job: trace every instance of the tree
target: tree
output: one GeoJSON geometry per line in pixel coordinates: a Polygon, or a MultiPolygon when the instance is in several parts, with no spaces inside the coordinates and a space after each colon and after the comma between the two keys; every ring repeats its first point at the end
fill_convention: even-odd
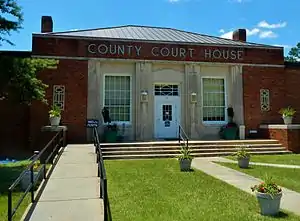
{"type": "Polygon", "coordinates": [[[292,47],[290,51],[289,52],[287,57],[285,57],[285,60],[291,62],[300,62],[300,42],[295,46],[297,47],[292,47]]]}
{"type": "Polygon", "coordinates": [[[37,79],[37,73],[45,69],[54,69],[57,67],[58,61],[50,59],[45,59],[23,58],[8,56],[1,56],[0,59],[1,74],[0,77],[0,100],[8,99],[20,103],[30,104],[34,100],[38,100],[47,103],[47,101],[45,98],[45,91],[48,86],[41,81],[42,80],[37,79]]]}
{"type": "Polygon", "coordinates": [[[12,45],[14,44],[11,41],[6,38],[6,36],[11,34],[11,31],[17,31],[21,29],[21,25],[23,21],[23,14],[21,10],[21,7],[17,4],[16,0],[0,0],[0,13],[1,11],[0,18],[0,46],[2,45],[1,42],[6,42],[12,45]]]}

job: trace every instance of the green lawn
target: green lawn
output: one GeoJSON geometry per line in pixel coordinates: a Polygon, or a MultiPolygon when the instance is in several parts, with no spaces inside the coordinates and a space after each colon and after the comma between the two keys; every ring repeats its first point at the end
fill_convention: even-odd
{"type": "MultiPolygon", "coordinates": [[[[14,181],[21,173],[26,167],[29,163],[29,161],[23,161],[16,163],[12,163],[1,165],[0,166],[0,221],[4,221],[7,220],[7,209],[8,205],[7,196],[7,191],[9,187],[14,181]]],[[[18,209],[16,214],[15,215],[13,220],[20,220],[25,210],[30,203],[31,202],[30,197],[30,192],[25,198],[21,205],[18,209]]],[[[13,207],[15,207],[17,202],[22,194],[22,193],[18,187],[18,185],[16,189],[13,193],[13,207]]],[[[46,167],[49,168],[49,166],[46,167]]]]}
{"type": "Polygon", "coordinates": [[[236,163],[225,163],[221,162],[217,164],[219,164],[245,173],[261,179],[263,180],[267,175],[267,177],[271,177],[275,180],[274,181],[278,183],[278,185],[288,188],[295,191],[300,192],[300,169],[281,168],[275,167],[264,166],[250,165],[248,169],[240,169],[236,163]]]}
{"type": "MultiPolygon", "coordinates": [[[[158,221],[156,220],[169,221],[204,220],[215,221],[245,221],[276,220],[279,218],[262,217],[259,213],[257,202],[254,196],[239,190],[234,187],[203,173],[199,171],[189,172],[180,172],[178,162],[174,159],[157,159],[153,160],[129,160],[107,161],[105,163],[107,172],[110,204],[113,220],[132,221],[158,221]]],[[[281,213],[281,220],[300,220],[300,218],[290,214],[281,213]]]]}
{"type": "MultiPolygon", "coordinates": [[[[22,161],[22,162],[6,164],[4,165],[0,165],[0,220],[3,221],[7,220],[7,191],[9,187],[12,183],[20,174],[26,167],[28,165],[29,161],[22,161]]],[[[14,220],[20,220],[20,219],[29,203],[30,203],[30,195],[28,195],[24,200],[24,201],[18,210],[17,214],[15,215],[14,220]]],[[[13,205],[16,205],[17,201],[19,198],[21,194],[21,192],[14,192],[13,197],[13,205]]]]}
{"type": "MultiPolygon", "coordinates": [[[[251,157],[251,161],[254,162],[268,163],[281,164],[287,164],[296,165],[300,165],[300,154],[288,154],[286,155],[252,155],[251,157]]],[[[237,159],[233,156],[229,156],[225,158],[235,160],[237,159]]]]}

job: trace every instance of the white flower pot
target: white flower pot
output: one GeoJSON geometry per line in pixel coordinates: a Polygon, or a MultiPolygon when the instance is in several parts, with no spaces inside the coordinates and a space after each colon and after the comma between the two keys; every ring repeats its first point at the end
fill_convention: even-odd
{"type": "Polygon", "coordinates": [[[280,204],[282,196],[282,193],[280,193],[276,195],[273,196],[269,194],[261,193],[257,192],[256,195],[258,202],[260,207],[261,215],[273,216],[278,214],[280,210],[280,204]]]}
{"type": "Polygon", "coordinates": [[[191,167],[191,164],[192,160],[186,159],[181,159],[183,160],[179,160],[180,167],[181,171],[189,171],[191,167]]]}
{"type": "Polygon", "coordinates": [[[49,117],[51,127],[52,126],[59,126],[61,118],[60,116],[58,117],[49,117]]]}
{"type": "Polygon", "coordinates": [[[282,119],[283,117],[284,123],[285,125],[292,124],[292,118],[294,117],[287,117],[283,116],[282,119]]]}

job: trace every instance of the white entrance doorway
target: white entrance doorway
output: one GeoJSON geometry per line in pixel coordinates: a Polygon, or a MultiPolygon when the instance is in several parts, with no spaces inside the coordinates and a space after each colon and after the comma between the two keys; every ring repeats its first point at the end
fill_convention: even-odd
{"type": "Polygon", "coordinates": [[[161,139],[168,138],[178,138],[178,127],[180,123],[180,115],[181,103],[179,91],[179,85],[175,84],[155,84],[154,89],[154,115],[155,123],[154,130],[155,138],[161,139]]]}

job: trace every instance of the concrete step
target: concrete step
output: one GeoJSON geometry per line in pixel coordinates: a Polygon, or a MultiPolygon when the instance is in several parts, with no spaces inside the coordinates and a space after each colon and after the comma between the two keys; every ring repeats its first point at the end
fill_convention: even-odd
{"type": "MultiPolygon", "coordinates": [[[[135,150],[127,151],[129,150],[115,151],[107,151],[103,152],[104,157],[105,156],[110,155],[132,155],[159,154],[179,154],[181,150],[177,149],[173,149],[165,150],[160,149],[152,150],[145,149],[143,150],[135,150]]],[[[195,149],[191,150],[191,153],[205,153],[224,152],[229,152],[233,153],[237,151],[235,148],[214,148],[210,149],[195,149]]],[[[280,147],[273,147],[271,148],[244,148],[248,151],[258,152],[261,151],[278,151],[285,150],[284,148],[280,147]]]]}
{"type": "MultiPolygon", "coordinates": [[[[218,145],[222,144],[233,145],[240,145],[261,144],[279,144],[278,140],[264,139],[262,140],[225,140],[205,141],[195,141],[193,140],[189,141],[189,145],[193,146],[208,145],[218,145]]],[[[102,148],[111,147],[142,147],[163,146],[174,146],[178,145],[178,141],[154,141],[150,142],[139,142],[119,143],[101,143],[102,148]]]]}
{"type": "MultiPolygon", "coordinates": [[[[135,155],[131,154],[133,155],[105,155],[103,156],[104,160],[108,160],[125,159],[142,159],[161,158],[175,158],[179,155],[177,154],[153,154],[135,155]]],[[[192,156],[197,157],[208,157],[225,156],[232,155],[232,152],[215,152],[211,153],[205,152],[207,153],[193,153],[192,156]]],[[[276,151],[261,151],[257,152],[253,151],[250,151],[250,154],[255,155],[264,155],[283,154],[291,154],[291,152],[290,151],[282,150],[278,150],[276,151]]]]}
{"type": "MultiPolygon", "coordinates": [[[[107,151],[111,152],[112,151],[136,151],[155,150],[180,150],[180,146],[178,145],[174,145],[172,146],[152,146],[150,147],[146,146],[136,147],[138,146],[128,147],[105,147],[101,146],[101,148],[104,153],[107,151]]],[[[232,148],[236,149],[238,148],[230,144],[219,144],[217,145],[213,145],[189,146],[191,150],[206,149],[210,149],[229,148],[233,149],[232,148]]],[[[243,147],[248,148],[272,148],[279,147],[283,148],[281,144],[252,144],[250,145],[246,145],[243,147]]]]}

